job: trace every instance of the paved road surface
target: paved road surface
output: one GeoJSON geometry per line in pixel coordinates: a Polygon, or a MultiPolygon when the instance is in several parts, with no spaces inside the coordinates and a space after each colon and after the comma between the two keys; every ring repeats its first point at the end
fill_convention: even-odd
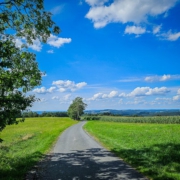
{"type": "Polygon", "coordinates": [[[47,157],[45,161],[41,163],[40,167],[38,169],[38,179],[47,180],[148,180],[134,170],[133,169],[111,153],[102,147],[88,135],[83,131],[82,127],[86,122],[81,122],[69,128],[61,135],[54,148],[51,155],[47,157]]]}

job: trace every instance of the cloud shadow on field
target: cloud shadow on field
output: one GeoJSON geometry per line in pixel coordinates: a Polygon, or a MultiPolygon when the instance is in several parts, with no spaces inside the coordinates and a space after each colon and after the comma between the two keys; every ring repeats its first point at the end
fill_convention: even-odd
{"type": "Polygon", "coordinates": [[[99,179],[108,180],[117,180],[122,179],[120,180],[135,179],[144,180],[147,178],[143,178],[141,174],[138,173],[133,169],[122,161],[118,160],[113,154],[99,148],[91,148],[93,149],[79,150],[73,151],[70,153],[59,153],[51,154],[46,160],[42,161],[39,165],[38,172],[37,170],[38,179],[48,180],[52,179],[53,180],[91,180],[101,180],[99,179]]]}

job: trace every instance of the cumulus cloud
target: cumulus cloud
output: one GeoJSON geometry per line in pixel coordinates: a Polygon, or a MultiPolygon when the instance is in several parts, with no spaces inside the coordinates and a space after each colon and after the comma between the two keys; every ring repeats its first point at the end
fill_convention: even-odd
{"type": "Polygon", "coordinates": [[[87,3],[91,6],[97,6],[102,5],[107,2],[109,1],[107,0],[85,0],[86,4],[87,3]]]}
{"type": "Polygon", "coordinates": [[[70,91],[75,91],[80,89],[87,85],[87,83],[85,82],[81,82],[76,84],[74,81],[67,80],[63,81],[65,80],[59,80],[57,81],[53,81],[53,83],[51,83],[59,88],[57,89],[61,92],[70,91]]]}
{"type": "Polygon", "coordinates": [[[169,32],[161,35],[162,36],[166,39],[164,40],[174,41],[178,40],[180,37],[180,32],[174,33],[169,32]]]}
{"type": "Polygon", "coordinates": [[[71,94],[68,94],[64,96],[65,101],[66,100],[70,100],[69,99],[71,96],[71,94]]]}
{"type": "Polygon", "coordinates": [[[118,91],[111,91],[108,96],[110,98],[118,97],[118,93],[119,95],[118,91]]]}
{"type": "Polygon", "coordinates": [[[154,88],[146,87],[138,87],[136,88],[132,91],[132,92],[127,95],[128,96],[132,97],[132,96],[134,97],[139,96],[143,96],[158,95],[164,95],[170,92],[170,90],[165,87],[157,88],[159,87],[154,88]]]}
{"type": "Polygon", "coordinates": [[[180,79],[180,75],[166,75],[160,76],[156,75],[154,76],[149,76],[145,77],[145,81],[150,82],[161,81],[176,80],[180,79]]]}
{"type": "Polygon", "coordinates": [[[180,95],[180,89],[178,89],[177,94],[180,95]]]}
{"type": "Polygon", "coordinates": [[[143,34],[146,32],[146,29],[139,26],[127,26],[125,30],[125,34],[134,34],[138,35],[143,34]]]}
{"type": "Polygon", "coordinates": [[[110,23],[115,22],[125,23],[132,22],[136,24],[147,21],[148,16],[157,16],[166,12],[175,5],[178,0],[148,0],[115,0],[109,5],[104,4],[107,2],[111,3],[110,2],[109,0],[102,0],[104,1],[96,0],[86,0],[86,1],[91,7],[89,11],[86,15],[86,18],[90,19],[94,23],[94,27],[97,28],[101,28],[105,26],[110,23]]]}
{"type": "Polygon", "coordinates": [[[32,91],[39,94],[51,93],[55,91],[54,90],[57,88],[55,87],[51,87],[48,89],[44,88],[46,87],[40,87],[42,88],[37,88],[32,91]]]}
{"type": "Polygon", "coordinates": [[[146,95],[164,95],[170,92],[170,90],[165,87],[157,88],[157,87],[153,89],[151,88],[150,87],[148,92],[146,92],[146,95]]]}
{"type": "Polygon", "coordinates": [[[111,91],[109,94],[101,93],[94,94],[93,97],[92,97],[87,100],[95,100],[109,98],[114,98],[119,97],[119,95],[118,91],[111,91]]]}
{"type": "Polygon", "coordinates": [[[129,96],[145,96],[145,95],[149,90],[151,88],[147,87],[139,87],[135,88],[132,92],[127,95],[129,96]]]}
{"type": "Polygon", "coordinates": [[[42,48],[42,44],[41,43],[38,39],[34,40],[32,40],[33,44],[27,44],[26,40],[23,38],[19,39],[21,38],[17,38],[14,40],[16,47],[21,48],[22,48],[22,46],[23,44],[28,46],[30,48],[36,51],[40,52],[42,48]]]}
{"type": "Polygon", "coordinates": [[[180,99],[180,89],[178,89],[177,94],[177,95],[173,97],[174,102],[175,101],[179,101],[180,99]]]}
{"type": "Polygon", "coordinates": [[[177,95],[173,97],[174,102],[175,101],[179,101],[180,99],[180,95],[177,95]]]}
{"type": "Polygon", "coordinates": [[[40,52],[42,48],[42,46],[41,42],[37,39],[35,40],[33,40],[33,44],[32,45],[28,45],[29,47],[30,48],[36,51],[40,52]]]}
{"type": "Polygon", "coordinates": [[[60,98],[57,96],[53,96],[52,99],[54,100],[58,100],[60,98]]]}
{"type": "Polygon", "coordinates": [[[48,44],[55,47],[59,48],[60,47],[64,44],[66,43],[70,43],[72,41],[71,38],[60,38],[57,36],[51,34],[47,41],[47,45],[48,44]]]}
{"type": "Polygon", "coordinates": [[[94,100],[115,98],[137,98],[135,99],[138,103],[139,102],[143,100],[139,100],[144,96],[150,96],[161,95],[165,95],[171,91],[165,87],[159,87],[161,88],[155,87],[156,88],[144,87],[139,87],[135,88],[132,92],[128,93],[120,93],[119,95],[118,91],[112,91],[108,94],[104,93],[97,93],[93,95],[94,96],[86,100],[91,100],[95,101],[94,100]]]}

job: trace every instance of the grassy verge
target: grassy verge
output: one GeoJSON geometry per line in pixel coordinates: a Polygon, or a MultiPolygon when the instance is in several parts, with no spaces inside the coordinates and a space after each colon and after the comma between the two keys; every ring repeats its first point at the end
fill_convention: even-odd
{"type": "Polygon", "coordinates": [[[36,162],[42,158],[44,154],[48,152],[59,135],[63,131],[70,126],[76,123],[76,122],[67,118],[58,118],[51,117],[47,118],[27,118],[24,123],[19,123],[18,125],[14,125],[8,126],[0,133],[0,138],[4,140],[0,145],[0,179],[9,179],[7,180],[16,179],[22,179],[26,173],[36,162]]]}
{"type": "Polygon", "coordinates": [[[180,125],[170,124],[151,124],[125,123],[109,122],[93,121],[89,121],[84,127],[88,132],[94,136],[106,147],[115,153],[120,157],[130,164],[145,175],[155,180],[180,180],[180,125]]]}

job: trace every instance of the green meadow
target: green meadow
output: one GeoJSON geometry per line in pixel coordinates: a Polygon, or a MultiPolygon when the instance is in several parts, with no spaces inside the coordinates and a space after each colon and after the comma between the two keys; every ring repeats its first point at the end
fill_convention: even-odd
{"type": "Polygon", "coordinates": [[[42,118],[26,118],[25,122],[14,125],[7,126],[0,134],[0,138],[4,140],[0,145],[0,179],[6,179],[8,180],[17,179],[19,180],[24,178],[27,171],[29,170],[48,152],[57,139],[60,134],[67,128],[77,122],[68,118],[44,117],[42,118]]]}
{"type": "Polygon", "coordinates": [[[151,179],[158,180],[180,180],[180,124],[159,124],[137,123],[127,123],[111,122],[93,121],[89,121],[84,127],[89,133],[95,137],[101,144],[107,148],[112,151],[126,162],[131,165],[135,168],[140,172],[151,179]]]}

